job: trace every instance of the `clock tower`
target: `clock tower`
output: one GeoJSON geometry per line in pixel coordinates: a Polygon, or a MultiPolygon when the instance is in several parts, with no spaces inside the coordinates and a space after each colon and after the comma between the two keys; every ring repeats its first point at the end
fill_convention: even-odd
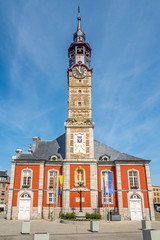
{"type": "Polygon", "coordinates": [[[91,95],[91,82],[92,70],[90,67],[91,47],[85,40],[85,33],[82,32],[81,23],[80,10],[80,6],[78,9],[78,21],[77,32],[74,33],[73,42],[70,46],[68,50],[69,61],[68,78],[69,93],[68,110],[68,118],[65,124],[66,130],[66,159],[94,159],[94,147],[93,132],[94,124],[92,121],[91,95]]]}
{"type": "Polygon", "coordinates": [[[94,157],[94,139],[93,135],[94,123],[92,120],[91,93],[91,84],[92,70],[90,66],[91,48],[89,44],[85,40],[85,34],[82,30],[80,12],[80,7],[78,7],[78,23],[77,30],[73,36],[73,41],[68,50],[69,63],[68,76],[68,88],[69,92],[68,107],[68,118],[65,124],[66,139],[65,140],[65,158],[63,162],[63,174],[64,178],[62,203],[64,212],[70,211],[74,207],[79,207],[79,184],[81,185],[83,202],[82,203],[82,208],[85,208],[85,211],[89,211],[94,208],[97,208],[98,204],[97,164],[97,161],[94,157]]]}

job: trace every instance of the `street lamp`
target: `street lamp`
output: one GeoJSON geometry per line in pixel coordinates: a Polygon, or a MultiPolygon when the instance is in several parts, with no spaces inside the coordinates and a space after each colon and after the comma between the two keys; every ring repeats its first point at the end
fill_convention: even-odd
{"type": "Polygon", "coordinates": [[[80,212],[82,212],[82,191],[81,187],[83,187],[84,183],[82,182],[78,182],[78,184],[80,188],[80,212]]]}

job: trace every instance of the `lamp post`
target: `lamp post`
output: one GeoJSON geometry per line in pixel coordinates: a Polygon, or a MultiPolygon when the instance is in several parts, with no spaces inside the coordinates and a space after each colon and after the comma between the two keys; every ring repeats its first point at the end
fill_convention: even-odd
{"type": "Polygon", "coordinates": [[[80,212],[82,212],[82,191],[81,186],[82,188],[84,183],[80,182],[78,182],[78,184],[80,188],[80,212]]]}

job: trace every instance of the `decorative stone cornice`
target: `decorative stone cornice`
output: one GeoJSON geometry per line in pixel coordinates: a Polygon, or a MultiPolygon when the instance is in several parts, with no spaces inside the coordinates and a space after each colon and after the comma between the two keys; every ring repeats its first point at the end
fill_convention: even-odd
{"type": "Polygon", "coordinates": [[[76,118],[78,119],[69,119],[65,122],[64,126],[65,124],[65,127],[76,126],[87,126],[88,127],[89,126],[94,127],[95,123],[94,125],[94,121],[93,123],[90,119],[80,119],[76,118]]]}

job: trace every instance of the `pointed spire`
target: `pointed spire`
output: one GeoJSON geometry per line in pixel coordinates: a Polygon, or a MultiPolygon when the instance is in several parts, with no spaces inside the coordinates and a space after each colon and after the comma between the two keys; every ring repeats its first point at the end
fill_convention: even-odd
{"type": "Polygon", "coordinates": [[[82,32],[81,24],[80,9],[80,3],[78,6],[78,16],[77,21],[78,19],[77,31],[78,32],[74,33],[74,42],[83,41],[85,41],[85,33],[82,32]]]}
{"type": "Polygon", "coordinates": [[[81,22],[80,11],[80,3],[78,6],[78,19],[77,17],[78,22],[77,31],[81,31],[82,32],[81,26],[81,22]]]}

